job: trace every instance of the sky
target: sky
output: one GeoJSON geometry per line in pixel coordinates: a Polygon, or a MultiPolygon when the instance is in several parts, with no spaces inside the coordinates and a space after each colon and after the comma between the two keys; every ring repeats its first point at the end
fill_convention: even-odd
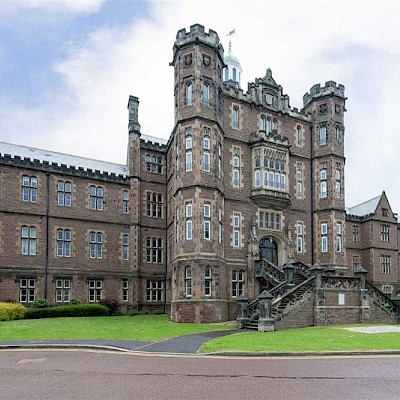
{"type": "Polygon", "coordinates": [[[172,47],[178,30],[199,23],[217,32],[226,52],[229,46],[228,32],[235,29],[235,34],[231,36],[233,53],[239,58],[243,69],[242,88],[247,89],[247,83],[264,76],[268,67],[272,69],[274,79],[290,97],[290,107],[302,108],[302,96],[315,84],[331,80],[344,85],[347,98],[345,119],[346,189],[346,206],[350,207],[380,195],[385,190],[393,211],[400,214],[400,126],[398,122],[400,85],[400,2],[389,0],[295,0],[229,0],[144,1],[128,0],[0,0],[0,141],[18,144],[124,164],[126,160],[127,130],[128,119],[127,106],[129,95],[139,96],[139,119],[142,134],[168,139],[173,127],[173,88],[172,47]]]}

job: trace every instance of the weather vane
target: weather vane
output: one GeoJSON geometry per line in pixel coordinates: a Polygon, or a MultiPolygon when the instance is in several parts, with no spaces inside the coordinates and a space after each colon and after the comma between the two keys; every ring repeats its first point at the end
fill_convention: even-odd
{"type": "Polygon", "coordinates": [[[235,27],[234,29],[230,31],[227,35],[228,36],[230,36],[234,34],[235,32],[235,27]]]}

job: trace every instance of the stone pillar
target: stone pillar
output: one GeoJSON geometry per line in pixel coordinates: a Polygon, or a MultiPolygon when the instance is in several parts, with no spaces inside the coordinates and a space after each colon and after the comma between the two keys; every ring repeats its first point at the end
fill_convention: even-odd
{"type": "Polygon", "coordinates": [[[243,294],[242,294],[237,298],[238,305],[237,320],[236,320],[239,327],[240,328],[241,328],[246,325],[249,321],[248,313],[247,312],[248,301],[249,299],[243,294]]]}
{"type": "Polygon", "coordinates": [[[370,320],[370,306],[368,296],[368,291],[366,288],[366,280],[367,270],[360,266],[357,270],[354,271],[354,275],[359,278],[360,301],[360,323],[368,323],[370,320]]]}
{"type": "Polygon", "coordinates": [[[294,281],[294,273],[295,267],[290,263],[286,263],[282,269],[284,273],[288,288],[291,288],[295,286],[294,281]]]}
{"type": "Polygon", "coordinates": [[[273,295],[265,290],[258,296],[259,302],[259,308],[260,316],[258,326],[258,332],[267,332],[274,331],[274,320],[272,317],[272,303],[273,295]]]}
{"type": "Polygon", "coordinates": [[[316,277],[316,288],[321,288],[322,284],[322,272],[325,269],[318,264],[316,262],[309,270],[311,274],[311,275],[316,277]]]}
{"type": "Polygon", "coordinates": [[[360,289],[362,290],[366,290],[366,276],[368,271],[364,269],[364,268],[360,266],[357,270],[354,271],[354,275],[359,278],[360,282],[360,289]]]}
{"type": "Polygon", "coordinates": [[[316,263],[310,268],[310,272],[315,278],[315,288],[314,311],[314,325],[318,326],[319,325],[326,325],[326,316],[325,297],[325,293],[322,287],[322,272],[325,269],[316,263]]]}

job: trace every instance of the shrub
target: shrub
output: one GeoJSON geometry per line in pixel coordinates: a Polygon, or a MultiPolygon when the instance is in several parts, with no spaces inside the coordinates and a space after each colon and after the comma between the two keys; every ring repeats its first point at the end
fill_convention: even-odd
{"type": "Polygon", "coordinates": [[[107,307],[99,304],[83,304],[79,305],[75,305],[59,306],[44,308],[29,308],[26,312],[25,319],[51,318],[66,317],[78,317],[97,316],[101,316],[108,315],[109,312],[107,307]]]}
{"type": "Polygon", "coordinates": [[[21,304],[17,303],[12,303],[0,302],[0,321],[6,321],[11,320],[20,319],[24,318],[26,312],[26,308],[21,304]]]}
{"type": "Polygon", "coordinates": [[[72,305],[80,305],[81,303],[82,302],[78,299],[73,298],[71,299],[69,304],[72,305]]]}
{"type": "Polygon", "coordinates": [[[44,308],[49,307],[49,304],[47,300],[45,299],[36,299],[31,305],[31,307],[36,308],[44,308]]]}
{"type": "Polygon", "coordinates": [[[101,299],[99,302],[99,304],[106,306],[108,308],[110,316],[111,315],[117,315],[118,311],[118,309],[120,305],[117,299],[109,298],[104,298],[106,299],[101,299]]]}

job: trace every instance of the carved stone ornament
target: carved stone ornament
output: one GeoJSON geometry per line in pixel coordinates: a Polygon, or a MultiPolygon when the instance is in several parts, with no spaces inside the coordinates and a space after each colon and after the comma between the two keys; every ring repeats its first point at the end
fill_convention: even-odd
{"type": "Polygon", "coordinates": [[[209,56],[207,55],[203,55],[203,63],[205,67],[206,65],[206,67],[210,66],[211,60],[209,56]]]}
{"type": "Polygon", "coordinates": [[[185,66],[189,66],[192,65],[192,54],[188,54],[190,55],[186,55],[184,58],[184,60],[185,66]]]}

